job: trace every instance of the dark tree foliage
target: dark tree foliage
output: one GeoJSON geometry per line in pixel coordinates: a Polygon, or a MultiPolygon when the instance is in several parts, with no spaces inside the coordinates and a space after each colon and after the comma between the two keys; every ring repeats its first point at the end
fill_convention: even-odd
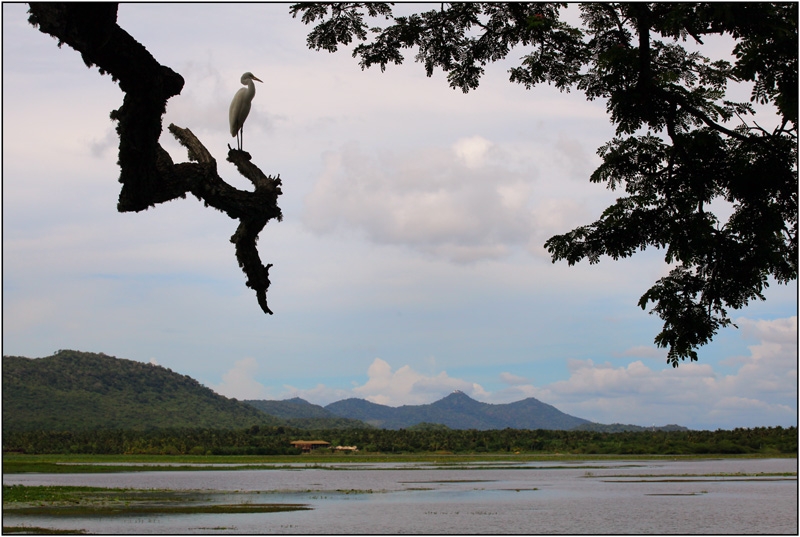
{"type": "Polygon", "coordinates": [[[188,151],[189,162],[175,164],[159,143],[167,100],[179,94],[184,84],[183,78],[171,69],[158,63],[146,48],[116,24],[118,4],[114,3],[30,3],[29,22],[43,32],[57,38],[59,47],[65,43],[80,53],[87,67],[97,66],[101,74],[109,74],[125,94],[122,106],[110,114],[117,123],[121,191],[117,207],[120,212],[145,210],[157,204],[184,197],[188,191],[210,206],[240,222],[230,241],[235,244],[236,258],[246,277],[246,285],[256,291],[258,304],[265,313],[272,314],[266,299],[271,264],[263,265],[256,247],[258,235],[270,219],[283,219],[276,199],[281,193],[281,179],[267,176],[251,162],[251,156],[243,151],[229,149],[227,160],[233,163],[241,174],[253,183],[254,191],[237,190],[218,176],[216,160],[190,130],[170,125],[169,130],[188,151]]]}
{"type": "Polygon", "coordinates": [[[438,4],[431,10],[406,16],[393,16],[391,4],[296,4],[289,9],[306,24],[315,24],[307,39],[309,48],[332,52],[357,40],[352,52],[363,68],[403,63],[405,50],[413,51],[429,76],[438,68],[446,73],[450,86],[466,92],[476,88],[487,64],[505,58],[515,46],[524,53],[518,66],[510,68],[510,80],[529,88],[545,82],[565,91],[581,90],[589,100],[604,99],[617,135],[597,151],[604,161],[589,179],[625,193],[595,221],[545,242],[554,262],[564,259],[570,265],[586,259],[593,265],[603,256],[625,258],[652,245],[663,250],[672,270],[640,297],[639,306],[656,314],[665,322],[654,343],[668,350],[667,361],[676,367],[683,359],[697,360],[697,348],[709,342],[720,328],[732,324],[727,312],[761,298],[770,278],[781,284],[797,279],[797,107],[798,7],[796,3],[593,3],[579,5],[582,23],[578,28],[560,19],[563,3],[470,3],[438,4]],[[712,59],[691,49],[714,34],[733,38],[732,60],[712,59]],[[751,102],[733,102],[725,98],[729,83],[752,82],[751,102]],[[755,121],[753,103],[772,106],[778,118],[774,127],[764,128],[755,121]],[[726,219],[711,210],[711,201],[720,201],[732,214],[726,219]]]}
{"type": "MultiPolygon", "coordinates": [[[[265,426],[237,430],[201,428],[188,429],[65,431],[13,431],[3,435],[3,451],[31,454],[62,454],[79,453],[98,454],[233,455],[301,455],[289,442],[301,439],[323,439],[334,445],[358,446],[359,453],[520,453],[634,455],[760,454],[764,455],[797,454],[797,428],[765,427],[710,431],[662,431],[612,432],[503,429],[487,431],[469,430],[451,430],[432,427],[421,430],[351,429],[331,429],[303,430],[285,426],[265,426]]],[[[4,461],[4,473],[14,470],[15,466],[23,470],[34,461],[4,461]]],[[[54,465],[38,471],[60,471],[54,465]]]]}

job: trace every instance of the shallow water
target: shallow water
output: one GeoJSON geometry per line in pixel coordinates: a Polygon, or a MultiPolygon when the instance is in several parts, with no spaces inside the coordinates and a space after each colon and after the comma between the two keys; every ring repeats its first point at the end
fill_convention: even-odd
{"type": "Polygon", "coordinates": [[[110,474],[4,474],[3,484],[67,485],[209,491],[209,502],[305,503],[314,510],[252,514],[212,514],[97,517],[47,517],[4,514],[4,526],[24,525],[68,529],[84,529],[93,533],[211,533],[372,534],[415,533],[493,534],[500,533],[635,533],[796,534],[798,530],[798,497],[796,477],[743,477],[734,474],[797,472],[797,459],[724,459],[714,460],[485,463],[446,465],[421,463],[301,465],[262,470],[165,471],[110,474]]]}

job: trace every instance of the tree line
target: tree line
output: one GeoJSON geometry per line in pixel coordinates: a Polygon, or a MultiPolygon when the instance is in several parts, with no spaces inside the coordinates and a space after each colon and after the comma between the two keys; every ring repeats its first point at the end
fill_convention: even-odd
{"type": "Polygon", "coordinates": [[[65,431],[19,431],[3,434],[3,452],[18,452],[30,454],[155,454],[180,455],[299,455],[300,451],[289,444],[294,440],[324,440],[334,445],[356,445],[361,453],[515,453],[649,455],[752,454],[797,454],[797,428],[765,427],[710,431],[644,431],[612,432],[504,429],[485,431],[473,430],[427,429],[420,430],[344,429],[304,430],[281,426],[257,426],[234,430],[210,429],[156,429],[143,431],[125,430],[65,431]]]}

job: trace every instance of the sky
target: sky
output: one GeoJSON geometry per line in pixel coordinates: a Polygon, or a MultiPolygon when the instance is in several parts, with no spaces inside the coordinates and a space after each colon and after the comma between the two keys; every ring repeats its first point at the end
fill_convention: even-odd
{"type": "MultiPolygon", "coordinates": [[[[303,398],[320,406],[352,396],[391,406],[432,403],[457,389],[482,402],[498,404],[534,397],[572,415],[602,423],[677,424],[696,429],[797,425],[797,285],[770,285],[761,301],[730,314],[735,323],[698,351],[700,360],[671,367],[653,341],[661,320],[636,306],[640,296],[669,270],[661,251],[651,249],[619,262],[604,257],[597,265],[552,263],[543,246],[548,238],[596,220],[617,194],[587,180],[600,161],[595,151],[614,135],[603,103],[545,86],[529,90],[508,81],[507,70],[525,51],[513,49],[509,60],[488,66],[478,89],[467,94],[451,89],[441,71],[428,78],[409,52],[404,65],[363,71],[345,48],[334,54],[309,50],[304,41],[310,28],[290,16],[288,4],[121,4],[117,22],[163,63],[185,77],[183,93],[169,101],[164,123],[191,129],[217,159],[220,176],[238,188],[251,187],[224,158],[231,143],[226,112],[244,71],[261,78],[245,128],[245,148],[265,174],[281,175],[283,222],[269,222],[258,243],[263,263],[272,263],[268,300],[274,316],[263,315],[236,262],[230,238],[238,223],[189,196],[140,213],[118,213],[117,137],[109,113],[122,103],[122,93],[110,77],[86,68],[77,52],[28,25],[25,4],[3,3],[3,127],[3,355],[43,357],[65,348],[158,364],[194,378],[222,395],[239,399],[303,398]]],[[[166,128],[160,141],[177,163],[188,159],[166,128]]],[[[711,41],[722,55],[731,48],[711,41]]]]}

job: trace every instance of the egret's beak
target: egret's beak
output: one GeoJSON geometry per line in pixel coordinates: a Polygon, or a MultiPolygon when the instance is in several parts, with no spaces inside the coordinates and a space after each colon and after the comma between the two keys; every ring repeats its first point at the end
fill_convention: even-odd
{"type": "Polygon", "coordinates": [[[252,80],[258,81],[260,82],[264,82],[255,76],[252,76],[252,80]]]}

